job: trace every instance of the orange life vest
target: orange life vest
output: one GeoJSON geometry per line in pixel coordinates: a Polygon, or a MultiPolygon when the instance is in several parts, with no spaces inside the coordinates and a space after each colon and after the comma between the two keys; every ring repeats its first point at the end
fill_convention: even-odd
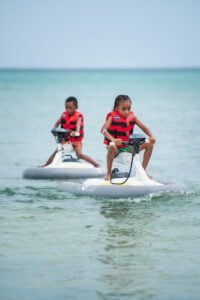
{"type": "MultiPolygon", "coordinates": [[[[129,138],[129,137],[133,132],[134,127],[135,123],[135,114],[132,112],[130,112],[128,117],[126,118],[121,115],[118,111],[113,111],[109,113],[108,112],[106,119],[107,121],[110,116],[112,117],[112,121],[110,126],[107,130],[112,137],[116,139],[120,139],[123,141],[128,142],[129,138]]],[[[108,144],[109,146],[110,140],[105,137],[104,142],[107,146],[108,144]]],[[[121,146],[119,146],[119,148],[124,147],[123,145],[121,146]]]]}
{"type": "Polygon", "coordinates": [[[74,131],[76,131],[76,125],[79,117],[81,117],[81,124],[79,134],[80,132],[80,136],[74,137],[69,137],[70,142],[79,141],[81,141],[83,139],[84,133],[84,120],[83,116],[80,112],[76,111],[73,115],[69,115],[66,111],[62,113],[61,118],[61,126],[62,128],[74,131]]]}

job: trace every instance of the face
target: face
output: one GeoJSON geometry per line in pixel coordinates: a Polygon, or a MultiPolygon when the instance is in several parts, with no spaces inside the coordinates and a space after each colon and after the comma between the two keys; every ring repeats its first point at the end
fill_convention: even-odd
{"type": "Polygon", "coordinates": [[[69,102],[65,103],[65,108],[68,114],[71,115],[76,111],[76,107],[73,102],[69,102]]]}
{"type": "Polygon", "coordinates": [[[127,100],[128,101],[126,101],[119,103],[118,107],[117,108],[118,112],[124,117],[127,118],[131,110],[131,102],[127,100]]]}

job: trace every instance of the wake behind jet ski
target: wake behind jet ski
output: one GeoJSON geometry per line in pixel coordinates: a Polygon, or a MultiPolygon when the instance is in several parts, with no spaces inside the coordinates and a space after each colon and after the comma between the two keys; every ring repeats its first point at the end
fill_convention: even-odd
{"type": "Polygon", "coordinates": [[[77,179],[84,178],[103,177],[105,173],[103,169],[95,167],[89,163],[83,161],[76,158],[71,154],[70,154],[73,150],[71,143],[62,144],[63,139],[72,131],[61,128],[53,128],[52,133],[55,136],[57,144],[57,148],[54,156],[52,160],[49,164],[44,167],[35,167],[26,169],[23,175],[24,178],[29,179],[77,179]]]}
{"type": "Polygon", "coordinates": [[[181,190],[179,186],[175,184],[166,184],[158,182],[150,178],[146,173],[140,161],[139,151],[139,147],[145,142],[145,137],[142,135],[133,135],[133,138],[129,140],[127,144],[131,146],[133,150],[132,155],[128,153],[120,153],[117,158],[123,160],[127,160],[127,156],[131,157],[129,173],[119,172],[119,170],[113,169],[111,179],[110,181],[102,179],[89,179],[82,183],[63,182],[59,184],[59,190],[62,191],[75,194],[77,196],[85,196],[113,198],[125,198],[130,197],[141,196],[153,193],[162,192],[176,191],[181,190]],[[132,174],[134,170],[135,174],[132,174]],[[134,169],[132,168],[134,165],[134,169]]]}

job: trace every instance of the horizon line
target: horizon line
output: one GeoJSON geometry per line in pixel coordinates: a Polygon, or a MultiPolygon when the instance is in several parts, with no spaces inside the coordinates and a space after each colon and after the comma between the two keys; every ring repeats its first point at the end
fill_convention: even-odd
{"type": "Polygon", "coordinates": [[[188,66],[166,67],[162,66],[164,67],[0,67],[0,71],[156,71],[179,70],[199,70],[200,66],[188,66]]]}

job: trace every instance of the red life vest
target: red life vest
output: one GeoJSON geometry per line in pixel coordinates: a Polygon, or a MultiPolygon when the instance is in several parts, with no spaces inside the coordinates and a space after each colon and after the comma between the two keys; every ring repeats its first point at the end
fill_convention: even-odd
{"type": "Polygon", "coordinates": [[[76,131],[76,125],[79,117],[81,117],[81,124],[79,134],[80,132],[80,136],[74,137],[69,137],[70,142],[79,141],[81,141],[83,139],[84,133],[84,120],[83,116],[80,112],[76,111],[73,115],[69,115],[66,111],[62,113],[61,118],[61,128],[67,129],[69,130],[76,131]]]}
{"type": "MultiPolygon", "coordinates": [[[[112,117],[112,121],[110,126],[107,130],[112,137],[116,139],[120,139],[123,141],[128,142],[129,138],[129,137],[133,132],[134,127],[136,118],[134,113],[132,112],[130,112],[128,117],[126,118],[121,115],[118,111],[113,111],[107,114],[106,121],[110,116],[112,117]]],[[[110,140],[105,137],[104,142],[107,146],[108,144],[109,146],[110,140]]],[[[119,148],[124,147],[123,145],[121,146],[119,146],[119,148]]]]}

